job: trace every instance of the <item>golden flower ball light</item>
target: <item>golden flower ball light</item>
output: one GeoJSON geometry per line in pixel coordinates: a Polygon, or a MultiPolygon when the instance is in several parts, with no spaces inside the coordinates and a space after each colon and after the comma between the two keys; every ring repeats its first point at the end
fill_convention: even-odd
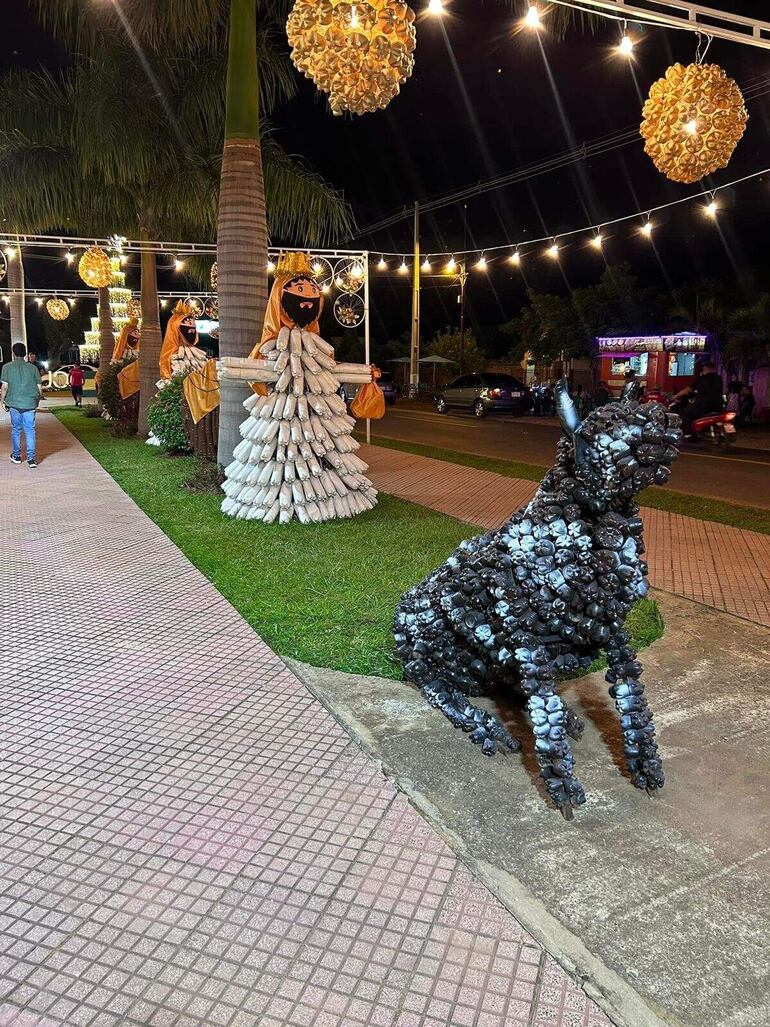
{"type": "Polygon", "coordinates": [[[727,165],[738,142],[744,133],[748,117],[742,94],[736,82],[727,76],[723,69],[713,64],[691,64],[686,67],[678,63],[668,68],[664,77],[653,84],[643,110],[643,121],[639,130],[645,141],[645,150],[659,170],[671,180],[682,183],[693,183],[727,165]]]}
{"type": "Polygon", "coordinates": [[[210,279],[212,291],[216,293],[218,290],[218,263],[216,260],[212,265],[210,272],[210,279]]]}
{"type": "Polygon", "coordinates": [[[297,0],[288,18],[287,33],[295,66],[322,90],[329,93],[331,110],[338,115],[347,111],[362,114],[384,108],[398,94],[400,86],[411,75],[414,64],[413,53],[416,43],[414,10],[399,0],[363,0],[353,3],[342,0],[297,0]]]}
{"type": "Polygon", "coordinates": [[[70,313],[70,308],[66,301],[60,298],[50,298],[46,304],[46,309],[51,318],[57,321],[63,321],[67,319],[70,313]]]}
{"type": "Polygon", "coordinates": [[[102,288],[110,285],[112,278],[112,268],[110,259],[107,253],[99,247],[94,246],[85,251],[79,262],[78,269],[81,278],[90,288],[102,288]]]}
{"type": "Polygon", "coordinates": [[[128,302],[126,308],[126,313],[129,318],[141,319],[142,313],[141,301],[137,297],[132,297],[128,302]]]}

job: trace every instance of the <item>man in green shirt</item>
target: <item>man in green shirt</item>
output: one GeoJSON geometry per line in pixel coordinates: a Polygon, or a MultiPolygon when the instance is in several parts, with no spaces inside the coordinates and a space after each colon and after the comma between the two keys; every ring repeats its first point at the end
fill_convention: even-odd
{"type": "Polygon", "coordinates": [[[25,359],[26,351],[23,344],[17,343],[12,347],[13,360],[3,366],[0,378],[0,400],[10,412],[12,449],[11,461],[16,464],[21,464],[21,435],[23,430],[26,440],[27,459],[30,468],[36,468],[36,433],[35,426],[36,410],[42,396],[42,384],[39,372],[36,366],[25,359]]]}

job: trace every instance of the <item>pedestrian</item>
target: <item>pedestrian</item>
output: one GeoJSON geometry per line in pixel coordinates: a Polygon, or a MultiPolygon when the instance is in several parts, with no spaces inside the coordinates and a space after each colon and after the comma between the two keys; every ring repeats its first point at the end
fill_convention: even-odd
{"type": "Polygon", "coordinates": [[[12,360],[4,365],[0,377],[0,400],[10,413],[11,423],[11,440],[12,446],[11,461],[16,464],[21,464],[21,435],[23,430],[25,436],[27,461],[30,468],[36,468],[36,411],[42,396],[42,384],[39,372],[36,366],[25,359],[26,350],[23,344],[17,343],[12,346],[12,360]]]}
{"type": "Polygon", "coordinates": [[[604,406],[612,401],[612,395],[606,381],[600,381],[600,382],[595,394],[595,402],[597,407],[604,406]]]}
{"type": "Polygon", "coordinates": [[[69,383],[76,407],[82,407],[83,390],[85,379],[85,373],[79,363],[75,363],[69,374],[69,383]]]}
{"type": "Polygon", "coordinates": [[[740,402],[742,393],[744,388],[743,384],[736,374],[733,374],[728,387],[728,395],[727,410],[733,412],[738,413],[740,409],[740,402]]]}

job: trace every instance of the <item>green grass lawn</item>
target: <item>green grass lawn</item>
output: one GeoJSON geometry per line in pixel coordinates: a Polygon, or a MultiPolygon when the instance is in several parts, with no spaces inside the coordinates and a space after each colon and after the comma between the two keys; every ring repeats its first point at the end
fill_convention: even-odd
{"type": "MultiPolygon", "coordinates": [[[[270,646],[281,654],[313,664],[356,673],[400,677],[400,667],[394,658],[391,627],[394,610],[401,594],[437,566],[473,528],[447,516],[382,494],[376,509],[354,519],[309,526],[236,521],[221,514],[219,496],[187,492],[181,484],[191,476],[196,462],[190,457],[169,457],[138,440],[116,438],[102,420],[86,418],[79,410],[63,408],[53,412],[118,483],[218,589],[270,646]]],[[[632,613],[630,626],[640,649],[662,635],[663,625],[656,603],[643,600],[632,613]]]]}
{"type": "MultiPolygon", "coordinates": [[[[770,510],[735,504],[720,500],[676,492],[659,488],[650,488],[641,493],[639,501],[642,505],[691,517],[725,524],[770,535],[770,510]]],[[[491,471],[501,475],[540,482],[547,467],[477,455],[378,436],[372,439],[372,444],[388,448],[491,471]]],[[[364,441],[363,435],[357,433],[357,439],[364,441]]]]}

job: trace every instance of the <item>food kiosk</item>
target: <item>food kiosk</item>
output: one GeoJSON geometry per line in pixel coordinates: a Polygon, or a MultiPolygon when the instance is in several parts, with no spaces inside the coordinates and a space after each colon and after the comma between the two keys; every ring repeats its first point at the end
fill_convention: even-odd
{"type": "Polygon", "coordinates": [[[706,350],[707,336],[700,334],[683,332],[669,335],[600,337],[596,339],[600,362],[599,380],[606,382],[612,392],[617,393],[622,387],[630,370],[644,384],[646,393],[659,392],[675,393],[694,382],[696,375],[696,357],[706,350]]]}

